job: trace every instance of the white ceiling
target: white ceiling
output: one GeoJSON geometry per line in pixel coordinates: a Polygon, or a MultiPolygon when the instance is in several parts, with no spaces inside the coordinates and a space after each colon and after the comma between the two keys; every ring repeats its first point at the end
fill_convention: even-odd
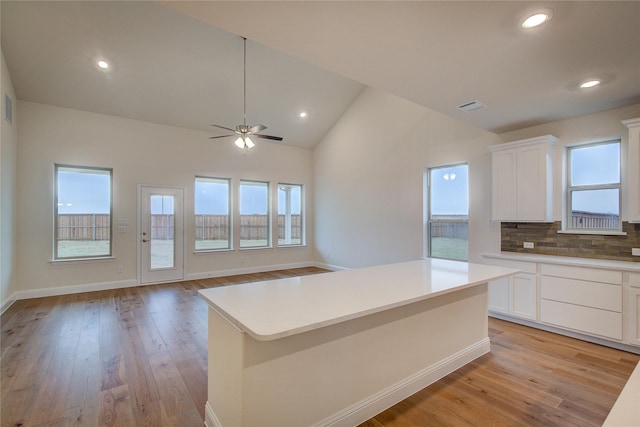
{"type": "MultiPolygon", "coordinates": [[[[1,0],[0,4],[2,23],[2,46],[17,97],[24,100],[211,132],[211,135],[223,135],[229,132],[211,127],[212,123],[232,128],[243,122],[243,38],[152,2],[43,1],[39,2],[1,0]],[[113,66],[109,72],[100,71],[94,63],[100,58],[106,58],[113,66]]],[[[312,148],[362,91],[363,85],[248,40],[247,45],[247,124],[265,124],[268,128],[260,133],[284,137],[282,144],[312,148]],[[309,113],[303,121],[297,116],[302,109],[309,113]]],[[[230,139],[213,139],[212,143],[234,142],[230,139]]]]}
{"type": "Polygon", "coordinates": [[[283,136],[286,144],[313,147],[367,84],[496,133],[640,102],[640,2],[524,1],[377,2],[353,1],[243,2],[150,2],[14,2],[2,0],[2,46],[18,98],[196,129],[212,130],[210,122],[232,127],[242,121],[242,35],[249,39],[247,58],[247,115],[249,124],[262,123],[269,127],[264,133],[283,136]],[[536,30],[523,31],[518,22],[528,12],[544,7],[553,9],[553,19],[536,30]],[[576,90],[577,82],[592,76],[602,78],[605,84],[587,91],[576,90]],[[92,63],[101,55],[112,61],[115,67],[109,73],[99,72],[92,63]],[[459,111],[455,106],[477,99],[488,107],[469,113],[459,111]],[[309,118],[301,121],[296,115],[302,109],[309,110],[309,118]]]}

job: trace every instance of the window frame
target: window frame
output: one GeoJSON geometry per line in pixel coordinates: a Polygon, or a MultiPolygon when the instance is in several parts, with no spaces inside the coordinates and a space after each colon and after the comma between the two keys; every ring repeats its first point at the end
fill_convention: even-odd
{"type": "Polygon", "coordinates": [[[424,257],[460,261],[468,261],[469,257],[469,240],[467,236],[467,259],[463,260],[456,258],[449,258],[433,256],[432,251],[433,247],[432,242],[431,227],[434,223],[438,224],[447,223],[459,223],[466,224],[468,234],[469,218],[468,204],[467,207],[467,219],[432,220],[432,185],[431,172],[434,170],[451,168],[461,166],[466,166],[467,170],[467,203],[469,203],[469,166],[468,162],[461,162],[425,168],[425,175],[424,177],[426,190],[426,197],[424,203],[424,240],[424,257]]]}
{"type": "Polygon", "coordinates": [[[232,203],[232,179],[223,177],[213,177],[201,175],[196,175],[194,181],[194,238],[194,253],[220,252],[233,250],[233,226],[232,203]],[[197,241],[196,236],[197,228],[195,224],[195,219],[198,214],[196,214],[196,184],[200,180],[207,180],[211,182],[221,182],[225,181],[227,185],[227,233],[228,231],[227,246],[224,248],[214,248],[198,249],[196,246],[197,241]]]}
{"type": "Polygon", "coordinates": [[[238,216],[239,220],[238,227],[238,246],[239,250],[265,249],[272,248],[272,208],[271,182],[259,180],[240,179],[238,189],[238,216]],[[266,205],[266,224],[267,229],[266,232],[267,240],[265,245],[243,246],[242,243],[242,192],[243,184],[250,185],[254,185],[258,184],[266,186],[266,198],[267,196],[266,205]]]}
{"type": "MultiPolygon", "coordinates": [[[[300,243],[281,243],[277,232],[276,235],[276,242],[278,247],[285,247],[304,246],[306,242],[305,241],[305,224],[304,193],[304,184],[299,184],[285,183],[281,182],[277,184],[277,193],[278,197],[277,199],[276,214],[279,219],[280,191],[281,187],[284,186],[292,188],[296,188],[296,187],[300,189],[300,243]]],[[[286,232],[286,221],[285,223],[285,234],[286,232]]],[[[278,229],[279,231],[279,225],[277,225],[278,229]]]]}
{"type": "Polygon", "coordinates": [[[113,258],[113,168],[106,167],[92,166],[74,165],[58,163],[54,163],[54,177],[53,220],[53,254],[52,261],[56,262],[65,261],[73,261],[92,260],[113,258]],[[109,178],[109,235],[108,233],[109,249],[108,254],[96,254],[84,256],[75,256],[63,257],[59,256],[58,240],[59,234],[59,212],[58,205],[59,201],[58,174],[61,169],[84,171],[86,172],[95,171],[108,172],[109,178]]]}
{"type": "Polygon", "coordinates": [[[581,234],[601,234],[622,233],[622,148],[621,139],[607,139],[609,140],[580,144],[567,146],[565,150],[566,164],[566,173],[565,177],[566,181],[565,190],[565,211],[563,217],[564,222],[562,232],[581,234]],[[617,143],[619,162],[618,179],[617,183],[592,184],[588,185],[571,185],[572,168],[572,151],[576,149],[581,149],[605,145],[612,145],[617,143]],[[618,189],[618,224],[617,228],[576,228],[571,226],[572,222],[571,217],[573,211],[572,206],[572,196],[574,192],[600,190],[607,190],[610,189],[618,189]]]}

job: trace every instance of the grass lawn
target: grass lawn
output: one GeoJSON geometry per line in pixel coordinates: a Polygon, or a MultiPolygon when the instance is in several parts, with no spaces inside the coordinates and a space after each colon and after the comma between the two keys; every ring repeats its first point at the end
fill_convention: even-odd
{"type": "Polygon", "coordinates": [[[430,250],[432,257],[452,259],[467,261],[468,259],[468,240],[442,237],[432,237],[432,244],[430,250]]]}

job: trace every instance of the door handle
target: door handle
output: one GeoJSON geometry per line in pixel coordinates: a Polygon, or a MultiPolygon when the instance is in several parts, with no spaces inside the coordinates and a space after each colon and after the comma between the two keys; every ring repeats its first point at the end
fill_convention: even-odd
{"type": "Polygon", "coordinates": [[[142,242],[145,243],[149,241],[150,240],[144,239],[142,239],[142,242]]]}

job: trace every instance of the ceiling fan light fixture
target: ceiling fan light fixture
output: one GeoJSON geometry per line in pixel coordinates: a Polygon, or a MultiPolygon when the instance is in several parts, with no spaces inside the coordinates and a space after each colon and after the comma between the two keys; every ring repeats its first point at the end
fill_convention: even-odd
{"type": "Polygon", "coordinates": [[[521,23],[521,27],[525,29],[535,28],[550,20],[552,16],[552,11],[549,9],[545,9],[534,12],[535,13],[528,15],[523,19],[521,23]]]}
{"type": "Polygon", "coordinates": [[[241,149],[244,149],[245,145],[245,142],[242,137],[238,137],[234,142],[237,147],[241,149]]]}
{"type": "Polygon", "coordinates": [[[597,79],[589,79],[579,84],[579,88],[584,89],[591,88],[597,86],[601,83],[601,80],[597,79]]]}
{"type": "Polygon", "coordinates": [[[253,148],[255,145],[253,141],[248,137],[245,137],[244,140],[246,148],[249,149],[253,148]]]}

